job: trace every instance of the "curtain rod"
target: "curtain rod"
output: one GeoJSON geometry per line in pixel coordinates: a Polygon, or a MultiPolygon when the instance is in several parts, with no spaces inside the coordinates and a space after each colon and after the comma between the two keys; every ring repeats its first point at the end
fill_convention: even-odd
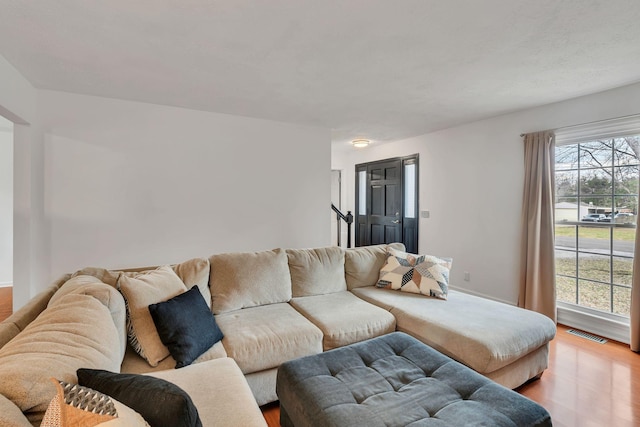
{"type": "MultiPolygon", "coordinates": [[[[584,126],[597,123],[603,123],[616,120],[621,120],[636,117],[640,119],[640,114],[633,114],[624,116],[606,119],[600,120],[596,120],[579,124],[572,125],[561,127],[554,129],[548,129],[541,132],[555,132],[560,130],[564,131],[565,130],[570,129],[575,127],[584,126]]],[[[519,137],[524,137],[527,133],[521,133],[519,137]]]]}

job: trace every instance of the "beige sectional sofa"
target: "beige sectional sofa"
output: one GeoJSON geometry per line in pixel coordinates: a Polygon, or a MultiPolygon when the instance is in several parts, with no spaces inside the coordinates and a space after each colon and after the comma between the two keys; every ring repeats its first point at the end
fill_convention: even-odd
{"type": "MultiPolygon", "coordinates": [[[[150,375],[173,382],[189,393],[205,426],[239,426],[266,425],[258,406],[277,400],[275,389],[277,368],[283,361],[332,349],[399,330],[403,331],[504,385],[513,388],[541,374],[547,366],[549,342],[555,334],[555,324],[545,316],[504,304],[450,290],[448,301],[375,287],[379,272],[387,257],[387,244],[344,250],[340,248],[282,249],[252,253],[219,254],[170,266],[187,286],[198,285],[225,337],[185,368],[174,369],[176,363],[170,355],[153,367],[125,342],[124,303],[119,292],[114,291],[124,279],[138,276],[151,268],[122,271],[88,268],[63,277],[0,325],[0,426],[37,425],[53,391],[43,385],[37,397],[29,396],[29,386],[46,384],[46,376],[62,376],[73,382],[76,368],[87,367],[150,375]],[[57,351],[42,349],[53,368],[42,371],[20,363],[19,353],[30,353],[29,344],[36,320],[54,311],[61,300],[83,297],[105,312],[82,326],[100,334],[98,341],[109,348],[89,349],[91,354],[107,351],[106,360],[91,361],[92,366],[85,366],[76,360],[59,362],[57,351]],[[20,368],[18,378],[8,373],[20,368]]],[[[77,311],[88,318],[86,306],[78,303],[77,311]]],[[[78,325],[78,335],[88,336],[78,325]]],[[[403,249],[401,244],[391,244],[398,249],[403,249]]]]}

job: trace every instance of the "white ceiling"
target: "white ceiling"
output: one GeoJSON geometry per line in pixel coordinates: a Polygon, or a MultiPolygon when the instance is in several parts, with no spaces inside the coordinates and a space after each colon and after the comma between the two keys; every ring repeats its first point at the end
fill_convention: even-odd
{"type": "Polygon", "coordinates": [[[499,114],[562,100],[640,81],[640,0],[178,0],[0,0],[0,53],[36,87],[283,121],[332,128],[334,144],[343,144],[356,136],[383,142],[400,139],[499,114]]]}

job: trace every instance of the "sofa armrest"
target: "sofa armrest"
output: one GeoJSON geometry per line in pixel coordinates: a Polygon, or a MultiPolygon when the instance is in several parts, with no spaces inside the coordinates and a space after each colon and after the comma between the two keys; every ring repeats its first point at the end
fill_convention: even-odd
{"type": "Polygon", "coordinates": [[[51,298],[63,283],[65,283],[70,277],[70,275],[65,275],[59,279],[50,286],[29,300],[23,307],[16,311],[9,317],[0,323],[0,349],[9,341],[28,326],[47,306],[51,298]]]}
{"type": "Polygon", "coordinates": [[[17,406],[10,400],[4,396],[0,394],[0,425],[4,427],[32,427],[32,425],[17,406]]]}

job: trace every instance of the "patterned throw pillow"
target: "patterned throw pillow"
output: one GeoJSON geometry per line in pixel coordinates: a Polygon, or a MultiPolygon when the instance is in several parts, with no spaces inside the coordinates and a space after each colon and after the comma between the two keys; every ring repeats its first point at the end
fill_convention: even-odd
{"type": "Polygon", "coordinates": [[[84,426],[89,427],[102,425],[107,426],[149,426],[142,417],[134,411],[106,395],[90,388],[52,379],[57,389],[57,393],[51,401],[41,423],[41,427],[61,427],[84,426]]]}
{"type": "Polygon", "coordinates": [[[440,258],[429,255],[415,255],[389,248],[386,262],[380,271],[379,279],[376,286],[380,288],[385,288],[426,295],[447,300],[449,273],[452,262],[451,258],[440,258]]]}

